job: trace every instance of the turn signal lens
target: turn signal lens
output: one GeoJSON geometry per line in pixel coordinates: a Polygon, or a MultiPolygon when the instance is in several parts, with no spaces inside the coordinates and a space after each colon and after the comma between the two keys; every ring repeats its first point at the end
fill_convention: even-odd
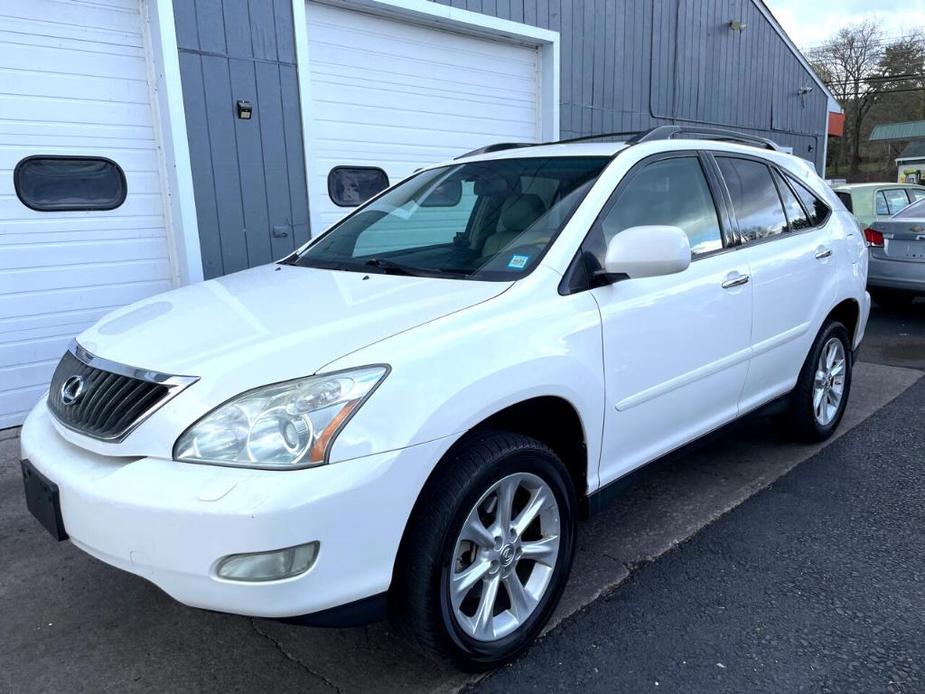
{"type": "Polygon", "coordinates": [[[884,245],[884,238],[882,233],[872,228],[865,228],[864,234],[868,247],[873,247],[882,248],[884,245]]]}
{"type": "Polygon", "coordinates": [[[309,570],[313,565],[318,553],[319,542],[312,542],[298,546],[266,552],[231,555],[221,559],[216,572],[219,577],[229,580],[254,582],[280,580],[297,576],[309,570]]]}

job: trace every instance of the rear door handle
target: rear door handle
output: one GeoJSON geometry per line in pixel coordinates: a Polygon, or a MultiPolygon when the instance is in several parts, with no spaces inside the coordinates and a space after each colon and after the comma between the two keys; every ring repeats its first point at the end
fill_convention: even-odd
{"type": "Polygon", "coordinates": [[[743,285],[750,281],[750,276],[747,274],[737,274],[739,275],[726,279],[721,285],[725,290],[743,285]]]}
{"type": "Polygon", "coordinates": [[[820,247],[816,250],[815,254],[815,258],[821,260],[829,257],[833,254],[831,248],[820,247]]]}

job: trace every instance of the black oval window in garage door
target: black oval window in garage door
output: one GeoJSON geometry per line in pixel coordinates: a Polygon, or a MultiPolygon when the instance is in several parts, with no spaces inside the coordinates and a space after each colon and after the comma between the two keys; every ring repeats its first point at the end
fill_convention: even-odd
{"type": "Polygon", "coordinates": [[[54,155],[38,155],[25,158],[18,163],[14,172],[14,187],[21,202],[33,210],[42,211],[110,210],[118,207],[124,202],[127,192],[126,179],[123,170],[112,160],[101,157],[66,156],[54,155]]]}
{"type": "Polygon", "coordinates": [[[354,207],[360,205],[384,190],[389,186],[389,180],[387,174],[381,168],[362,166],[337,166],[330,171],[328,177],[328,190],[331,200],[337,205],[343,207],[354,207]]]}

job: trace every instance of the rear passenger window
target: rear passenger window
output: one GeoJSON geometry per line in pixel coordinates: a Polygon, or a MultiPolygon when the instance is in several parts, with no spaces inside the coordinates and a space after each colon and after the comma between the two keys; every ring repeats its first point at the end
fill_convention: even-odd
{"type": "Polygon", "coordinates": [[[618,233],[631,227],[646,225],[668,225],[680,227],[688,235],[693,256],[723,248],[722,236],[714,202],[699,161],[696,157],[675,157],[651,163],[630,180],[614,204],[601,220],[605,245],[618,233]]]}
{"type": "MultiPolygon", "coordinates": [[[[821,226],[826,220],[830,212],[830,208],[821,200],[807,187],[797,180],[789,176],[785,176],[792,188],[800,199],[809,215],[810,226],[821,226]]],[[[851,211],[851,209],[846,203],[846,207],[851,211]]]]}
{"type": "Polygon", "coordinates": [[[911,189],[907,191],[912,197],[913,201],[917,201],[925,199],[925,191],[915,189],[911,189]]]}
{"type": "Polygon", "coordinates": [[[904,189],[889,189],[878,192],[877,215],[893,215],[906,207],[909,203],[909,199],[904,189]],[[885,209],[885,211],[880,210],[885,209]]]}
{"type": "Polygon", "coordinates": [[[778,192],[769,169],[765,164],[752,160],[727,157],[715,157],[731,197],[741,236],[747,241],[754,241],[778,235],[787,230],[787,222],[778,192]]]}
{"type": "Polygon", "coordinates": [[[807,215],[800,202],[785,181],[776,172],[774,176],[779,185],[779,190],[786,214],[790,231],[799,231],[808,228],[812,226],[807,215]]]}
{"type": "Polygon", "coordinates": [[[877,191],[875,198],[875,215],[889,215],[889,210],[885,195],[884,195],[883,191],[877,191]]]}

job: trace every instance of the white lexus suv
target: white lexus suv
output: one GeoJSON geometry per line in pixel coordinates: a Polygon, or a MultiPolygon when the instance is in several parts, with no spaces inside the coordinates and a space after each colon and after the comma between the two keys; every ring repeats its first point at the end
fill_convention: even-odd
{"type": "Polygon", "coordinates": [[[853,358],[868,320],[867,253],[858,225],[809,164],[760,139],[722,131],[664,126],[619,143],[577,142],[537,146],[496,145],[417,172],[374,198],[292,255],[275,263],[172,291],[113,312],[78,336],[57,367],[47,398],[35,406],[21,430],[23,472],[28,507],[51,533],[109,564],[145,577],[182,603],[200,608],[321,625],[348,625],[388,617],[418,648],[463,668],[484,669],[510,659],[537,635],[555,607],[570,573],[578,519],[600,507],[618,479],[670,451],[770,402],[799,438],[821,440],[837,427],[849,398],[853,358]]]}

